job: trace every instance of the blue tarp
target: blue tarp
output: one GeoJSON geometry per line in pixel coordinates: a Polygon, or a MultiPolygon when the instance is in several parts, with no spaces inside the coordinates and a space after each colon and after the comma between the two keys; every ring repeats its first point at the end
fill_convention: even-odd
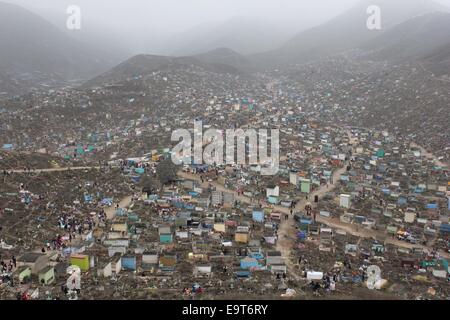
{"type": "Polygon", "coordinates": [[[135,168],[135,173],[140,174],[144,174],[145,173],[145,169],[143,168],[135,168]]]}
{"type": "Polygon", "coordinates": [[[63,248],[63,255],[68,255],[72,253],[72,248],[70,247],[66,247],[68,248],[63,248]]]}
{"type": "Polygon", "coordinates": [[[258,260],[264,259],[264,255],[262,253],[254,252],[255,253],[250,253],[249,256],[258,260]]]}
{"type": "Polygon", "coordinates": [[[140,181],[140,177],[138,176],[131,176],[131,178],[134,183],[138,183],[140,181]]]}
{"type": "Polygon", "coordinates": [[[11,144],[3,144],[3,145],[2,149],[5,150],[11,150],[13,149],[13,145],[11,144]]]}
{"type": "Polygon", "coordinates": [[[450,224],[441,224],[440,229],[441,232],[450,233],[450,224]]]}
{"type": "Polygon", "coordinates": [[[438,204],[432,203],[431,204],[427,204],[426,207],[426,209],[438,209],[438,204]]]}
{"type": "Polygon", "coordinates": [[[134,256],[124,256],[123,258],[122,256],[121,262],[122,268],[125,270],[132,270],[132,271],[136,270],[136,257],[134,256]]]}
{"type": "Polygon", "coordinates": [[[300,224],[305,224],[309,225],[312,224],[313,221],[310,219],[300,219],[300,224]]]}
{"type": "Polygon", "coordinates": [[[122,208],[120,208],[116,210],[115,215],[118,216],[124,216],[126,215],[126,211],[122,208]]]}
{"type": "Polygon", "coordinates": [[[208,171],[209,166],[204,164],[192,164],[192,166],[196,171],[198,173],[204,172],[208,171]]]}
{"type": "Polygon", "coordinates": [[[28,193],[27,193],[23,196],[23,200],[25,204],[29,205],[32,201],[31,195],[28,193]]]}
{"type": "Polygon", "coordinates": [[[250,277],[250,272],[248,271],[237,271],[236,274],[237,277],[250,277]]]}
{"type": "Polygon", "coordinates": [[[305,240],[307,235],[306,232],[300,231],[302,232],[298,232],[297,235],[298,239],[301,240],[305,240]]]}
{"type": "Polygon", "coordinates": [[[203,222],[202,225],[203,228],[209,229],[213,229],[213,224],[203,222]]]}
{"type": "Polygon", "coordinates": [[[243,269],[260,268],[259,264],[257,260],[249,259],[242,259],[240,262],[240,268],[243,269]]]}
{"type": "Polygon", "coordinates": [[[405,197],[399,197],[397,201],[398,205],[401,205],[402,206],[407,204],[407,198],[405,197]]]}
{"type": "Polygon", "coordinates": [[[262,223],[263,221],[264,223],[264,213],[261,211],[253,211],[253,212],[252,216],[254,221],[262,223]]]}
{"type": "Polygon", "coordinates": [[[184,202],[180,201],[174,201],[172,204],[177,208],[184,208],[185,204],[184,202]]]}
{"type": "Polygon", "coordinates": [[[160,242],[163,243],[172,243],[173,239],[173,238],[172,234],[162,234],[158,237],[160,238],[160,242]]]}
{"type": "Polygon", "coordinates": [[[268,202],[272,204],[277,204],[278,202],[278,198],[273,196],[269,196],[268,198],[268,202]]]}
{"type": "Polygon", "coordinates": [[[113,202],[113,198],[104,198],[101,202],[101,204],[111,206],[113,202]]]}
{"type": "Polygon", "coordinates": [[[443,266],[445,270],[448,270],[448,265],[449,267],[448,262],[448,260],[444,259],[442,259],[439,261],[442,266],[443,266]]]}

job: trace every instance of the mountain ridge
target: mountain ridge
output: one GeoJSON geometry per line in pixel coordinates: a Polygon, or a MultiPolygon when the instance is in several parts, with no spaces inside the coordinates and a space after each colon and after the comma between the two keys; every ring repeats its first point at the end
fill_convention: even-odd
{"type": "Polygon", "coordinates": [[[0,2],[0,44],[0,69],[3,74],[8,74],[14,77],[13,81],[20,82],[27,79],[39,81],[56,79],[67,80],[89,78],[106,70],[114,65],[115,61],[109,60],[106,52],[94,50],[74,39],[40,16],[17,5],[0,2]]]}
{"type": "Polygon", "coordinates": [[[416,16],[437,11],[446,11],[449,9],[430,0],[399,0],[395,1],[389,0],[362,0],[349,10],[335,17],[323,24],[299,33],[285,44],[276,50],[256,54],[251,57],[261,66],[270,66],[294,64],[307,62],[334,55],[357,47],[377,37],[391,28],[416,16]],[[381,12],[382,30],[369,30],[366,25],[368,17],[367,8],[371,5],[379,5],[381,12]]]}
{"type": "Polygon", "coordinates": [[[179,56],[181,57],[143,54],[134,56],[101,75],[86,82],[83,86],[95,86],[102,84],[114,82],[115,83],[134,77],[149,74],[158,71],[173,70],[177,68],[193,66],[204,68],[205,70],[218,73],[229,73],[239,75],[244,74],[250,70],[250,63],[246,64],[248,62],[246,58],[233,50],[226,48],[219,48],[212,51],[198,55],[192,56],[179,56]]]}

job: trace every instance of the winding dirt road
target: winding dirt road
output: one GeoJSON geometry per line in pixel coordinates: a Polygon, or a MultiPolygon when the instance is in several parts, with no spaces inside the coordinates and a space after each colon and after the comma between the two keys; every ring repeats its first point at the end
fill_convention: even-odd
{"type": "MultiPolygon", "coordinates": [[[[123,208],[123,209],[127,208],[131,205],[133,196],[128,196],[124,198],[119,202],[119,208],[123,208]]],[[[113,205],[113,206],[106,208],[105,211],[108,221],[109,220],[113,219],[115,215],[116,209],[116,205],[113,205]]]]}
{"type": "Polygon", "coordinates": [[[41,173],[52,172],[73,171],[88,170],[95,169],[99,169],[102,167],[98,166],[87,166],[85,167],[60,167],[56,168],[36,169],[26,170],[22,169],[8,170],[4,169],[9,173],[41,173]]]}
{"type": "Polygon", "coordinates": [[[439,166],[445,168],[448,166],[447,164],[437,159],[437,158],[435,155],[428,151],[423,147],[415,143],[411,143],[410,145],[411,147],[419,149],[421,151],[421,155],[429,159],[435,160],[434,161],[434,163],[439,166]]]}

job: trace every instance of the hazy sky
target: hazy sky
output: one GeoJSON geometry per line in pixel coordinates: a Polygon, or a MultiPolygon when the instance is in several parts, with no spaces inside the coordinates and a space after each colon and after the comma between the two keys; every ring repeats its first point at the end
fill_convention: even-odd
{"type": "MultiPolygon", "coordinates": [[[[319,24],[347,10],[361,0],[0,0],[6,2],[16,3],[44,17],[64,30],[67,17],[66,10],[69,5],[74,4],[81,8],[83,34],[100,35],[104,38],[108,36],[114,41],[127,41],[134,51],[142,50],[137,42],[145,35],[145,39],[152,39],[156,52],[159,42],[163,43],[173,35],[185,32],[198,25],[218,24],[235,17],[244,17],[260,19],[268,23],[289,30],[294,34],[302,30],[319,24]]],[[[436,1],[450,6],[450,0],[436,0],[436,1]]]]}
{"type": "Polygon", "coordinates": [[[31,10],[47,17],[51,15],[53,22],[61,15],[60,24],[65,22],[65,11],[68,5],[73,4],[79,5],[82,11],[83,17],[89,23],[94,20],[98,23],[116,30],[127,28],[149,28],[162,29],[166,32],[179,32],[207,22],[225,21],[237,16],[253,17],[291,26],[302,26],[319,23],[351,7],[357,0],[2,0],[4,1],[19,4],[31,10]]]}

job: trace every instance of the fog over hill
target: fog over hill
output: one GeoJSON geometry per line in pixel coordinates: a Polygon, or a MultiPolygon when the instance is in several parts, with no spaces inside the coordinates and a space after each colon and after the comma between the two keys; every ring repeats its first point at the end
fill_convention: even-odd
{"type": "Polygon", "coordinates": [[[136,7],[120,2],[113,6],[101,0],[95,4],[81,0],[77,2],[83,10],[82,30],[71,32],[65,28],[66,8],[70,1],[63,0],[57,3],[41,0],[34,2],[23,0],[6,0],[23,6],[0,2],[0,75],[0,93],[14,94],[33,89],[65,85],[67,81],[92,79],[110,70],[108,78],[113,74],[121,78],[138,73],[137,67],[143,67],[142,73],[162,67],[191,63],[198,64],[218,72],[249,72],[304,63],[355,49],[362,49],[370,59],[384,59],[393,61],[420,58],[435,70],[447,65],[446,53],[449,25],[447,0],[347,0],[337,3],[326,0],[319,1],[321,6],[307,6],[303,0],[296,3],[287,1],[277,8],[272,1],[261,1],[254,11],[250,10],[249,3],[236,5],[237,11],[229,4],[221,3],[215,7],[205,4],[196,12],[184,2],[171,11],[169,5],[156,1],[143,2],[139,0],[130,1],[142,5],[142,10],[150,8],[153,21],[148,22],[144,13],[136,11],[136,7]],[[366,24],[368,16],[367,9],[371,5],[379,5],[382,15],[382,30],[369,30],[366,24]],[[111,17],[122,18],[116,21],[118,27],[106,32],[111,17]],[[157,15],[169,10],[171,14],[164,19],[157,15]],[[294,23],[296,12],[299,19],[304,21],[294,23]],[[319,8],[323,9],[323,14],[316,14],[319,8]],[[42,8],[37,10],[37,3],[42,4],[42,8]],[[40,11],[46,18],[35,13],[40,11]]]}
{"type": "Polygon", "coordinates": [[[419,58],[430,55],[434,51],[443,46],[443,44],[450,43],[450,13],[435,12],[413,18],[390,29],[378,37],[362,46],[363,49],[373,51],[373,56],[379,59],[383,59],[395,61],[399,61],[403,59],[419,58]]]}
{"type": "Polygon", "coordinates": [[[85,85],[86,87],[93,86],[99,86],[121,82],[133,78],[141,78],[156,72],[175,72],[178,70],[194,67],[200,68],[207,72],[224,73],[239,75],[252,71],[250,62],[243,56],[227,48],[220,48],[213,51],[194,56],[174,57],[150,55],[137,55],[125,61],[109,71],[89,81],[85,85]]]}
{"type": "Polygon", "coordinates": [[[422,60],[426,65],[428,69],[438,75],[450,75],[450,43],[436,49],[431,53],[423,58],[422,60]]]}
{"type": "Polygon", "coordinates": [[[174,55],[191,55],[205,52],[213,50],[217,48],[225,47],[243,54],[252,54],[270,50],[283,44],[297,32],[284,26],[280,26],[266,21],[243,16],[233,18],[217,25],[202,25],[175,36],[172,39],[174,47],[172,51],[174,55]]]}
{"type": "Polygon", "coordinates": [[[286,64],[293,63],[300,63],[336,54],[359,46],[379,36],[393,27],[414,17],[437,11],[445,11],[447,8],[431,0],[362,0],[349,10],[339,15],[322,25],[299,33],[284,45],[278,49],[273,51],[255,55],[254,59],[259,60],[260,65],[286,64]],[[367,18],[368,20],[367,8],[372,5],[378,5],[381,9],[382,25],[381,30],[369,30],[367,27],[367,18]]]}
{"type": "Polygon", "coordinates": [[[107,51],[99,50],[83,43],[69,36],[41,17],[19,6],[0,2],[0,72],[4,75],[3,90],[0,86],[0,91],[14,88],[20,92],[22,85],[29,81],[38,84],[37,82],[53,82],[77,79],[87,79],[103,72],[118,62],[111,58],[107,51]]]}
{"type": "Polygon", "coordinates": [[[308,0],[233,0],[221,1],[199,0],[94,0],[1,0],[19,5],[37,14],[50,22],[58,28],[66,32],[66,10],[69,5],[76,5],[80,7],[82,15],[82,26],[81,30],[67,32],[73,37],[83,42],[102,47],[115,53],[120,53],[122,61],[136,54],[170,55],[189,55],[209,51],[219,47],[228,47],[243,54],[275,49],[291,37],[302,30],[321,24],[336,15],[346,10],[358,0],[317,0],[313,2],[308,0]]]}

